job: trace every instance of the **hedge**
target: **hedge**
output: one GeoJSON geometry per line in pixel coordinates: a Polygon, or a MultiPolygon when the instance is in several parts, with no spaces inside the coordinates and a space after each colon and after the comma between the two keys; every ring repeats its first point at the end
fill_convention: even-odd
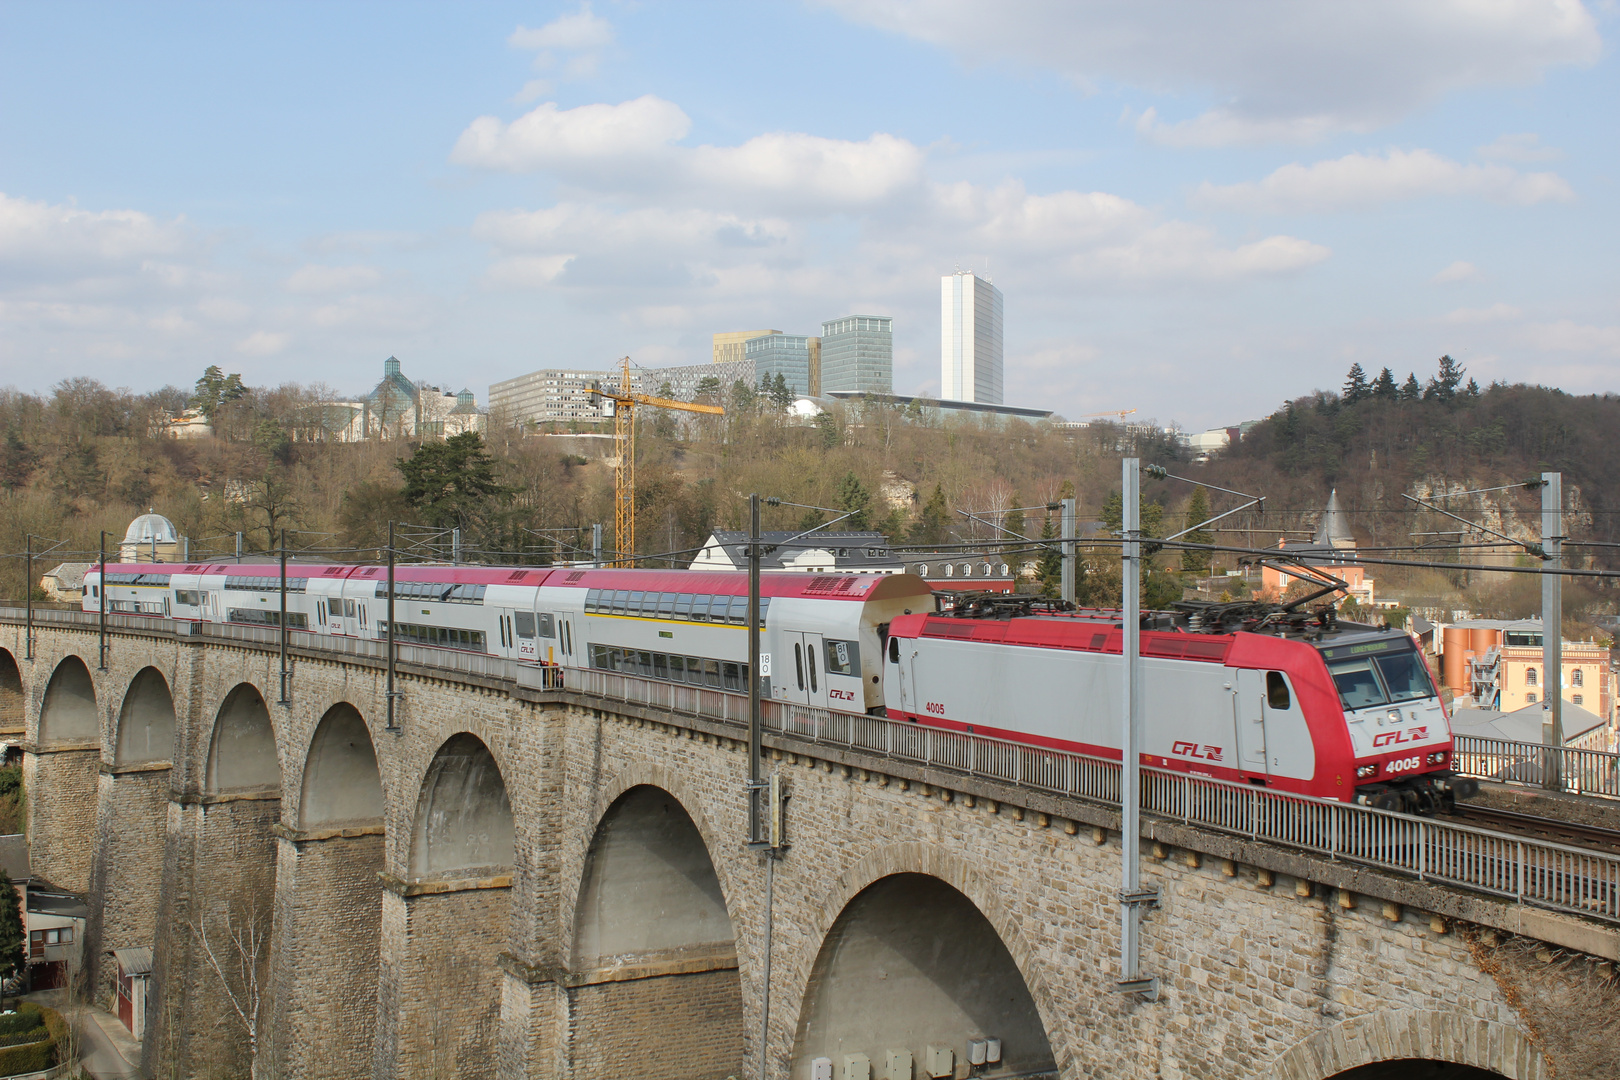
{"type": "Polygon", "coordinates": [[[20,1045],[0,1047],[0,1077],[47,1070],[56,1064],[56,1050],[58,1042],[66,1038],[68,1024],[58,1011],[32,1002],[23,1002],[18,1006],[17,1017],[22,1018],[31,1015],[35,1025],[44,1029],[41,1040],[20,1045]]]}

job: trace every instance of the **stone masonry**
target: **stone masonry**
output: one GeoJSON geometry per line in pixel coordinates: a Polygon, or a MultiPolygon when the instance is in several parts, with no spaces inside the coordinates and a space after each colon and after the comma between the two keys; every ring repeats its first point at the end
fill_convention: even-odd
{"type": "MultiPolygon", "coordinates": [[[[897,874],[924,874],[957,890],[989,922],[1023,977],[1061,1077],[1321,1080],[1362,1064],[1408,1057],[1453,1062],[1524,1080],[1552,1076],[1575,1019],[1541,1010],[1492,958],[1494,946],[1527,941],[1612,998],[1620,941],[1611,927],[1153,821],[1144,842],[1145,876],[1162,898],[1145,918],[1143,967],[1163,980],[1156,1004],[1110,993],[1117,970],[1118,815],[1098,807],[783,738],[768,739],[768,766],[790,784],[789,850],[774,868],[767,1042],[760,1046],[766,913],[763,862],[743,847],[745,750],[738,728],[476,676],[400,666],[399,731],[386,730],[381,669],[373,660],[294,650],[291,703],[281,705],[274,647],[176,636],[163,625],[111,633],[107,671],[97,670],[94,632],[55,625],[36,630],[35,660],[23,661],[21,627],[0,618],[0,650],[17,660],[26,710],[29,829],[35,859],[89,890],[99,948],[154,945],[158,1000],[143,1063],[156,1076],[246,1075],[254,1041],[276,1076],[597,1078],[754,1075],[763,1052],[769,1077],[799,1079],[825,1047],[803,1044],[822,993],[817,961],[839,916],[866,887],[897,874]],[[708,855],[735,941],[578,963],[582,884],[592,876],[600,825],[621,795],[646,786],[667,793],[683,808],[708,855]],[[384,799],[380,825],[300,829],[312,740],[322,715],[346,702],[366,721],[384,799]],[[511,863],[439,870],[445,843],[483,851],[503,825],[481,819],[479,836],[451,835],[423,789],[442,746],[464,732],[490,750],[510,801],[511,863]],[[243,683],[258,690],[273,729],[278,788],[245,792],[210,791],[210,752],[222,703],[243,683]],[[120,703],[137,672],[157,667],[173,693],[176,721],[172,767],[121,768],[114,764],[120,703]],[[40,700],[54,670],[71,653],[87,660],[103,729],[98,747],[40,746],[40,700]],[[251,948],[227,947],[226,929],[253,930],[251,948]],[[239,1013],[259,1009],[255,1041],[239,1013]]],[[[606,865],[603,889],[633,902],[638,884],[606,865]]]]}

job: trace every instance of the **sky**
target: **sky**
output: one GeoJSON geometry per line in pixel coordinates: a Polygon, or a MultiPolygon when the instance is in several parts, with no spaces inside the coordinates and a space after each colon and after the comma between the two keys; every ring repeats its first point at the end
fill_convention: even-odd
{"type": "Polygon", "coordinates": [[[212,363],[256,386],[298,381],[360,394],[396,355],[408,376],[487,397],[489,383],[541,368],[604,369],[626,354],[644,368],[709,361],[713,332],[769,328],[814,335],[822,321],[860,312],[894,317],[896,393],[939,392],[940,277],[962,267],[989,277],[1005,295],[1005,401],[1075,417],[1118,410],[1196,431],[1267,414],[1288,398],[1340,385],[1350,364],[1426,377],[1447,352],[1480,381],[1536,382],[1579,393],[1620,391],[1620,82],[1608,43],[1620,25],[1616,0],[1225,0],[863,0],[540,3],[0,3],[0,385],[35,393],[79,374],[139,391],[191,383],[212,363]]]}

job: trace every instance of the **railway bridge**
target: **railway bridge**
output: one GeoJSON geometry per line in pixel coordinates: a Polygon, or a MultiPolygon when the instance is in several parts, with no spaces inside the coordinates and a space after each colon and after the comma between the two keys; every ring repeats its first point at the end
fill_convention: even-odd
{"type": "Polygon", "coordinates": [[[0,611],[0,719],[21,737],[34,872],[90,898],[82,980],[101,999],[114,983],[110,950],[149,946],[156,957],[143,1064],[150,1075],[287,1077],[808,1078],[821,1057],[840,1075],[1366,1079],[1381,1061],[1430,1061],[1423,1076],[1542,1078],[1612,1075],[1619,927],[1613,860],[1352,808],[1148,773],[1143,864],[1161,900],[1144,918],[1143,968],[1162,980],[1158,1001],[1110,992],[1118,972],[1118,773],[1107,763],[858,717],[768,706],[767,761],[790,788],[786,855],[770,864],[745,848],[745,697],[589,671],[548,683],[540,669],[467,654],[400,646],[393,730],[379,644],[351,641],[338,653],[293,634],[285,688],[273,630],[110,616],[104,651],[92,616],[46,611],[28,643],[19,611],[0,611]]]}

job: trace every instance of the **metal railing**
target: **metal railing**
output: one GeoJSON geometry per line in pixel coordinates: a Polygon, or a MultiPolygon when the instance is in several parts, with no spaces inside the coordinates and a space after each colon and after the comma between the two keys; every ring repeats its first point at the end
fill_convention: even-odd
{"type": "MultiPolygon", "coordinates": [[[[1536,906],[1620,923],[1620,855],[1251,786],[1143,767],[1143,812],[1164,819],[1424,880],[1454,885],[1536,906]]],[[[866,715],[765,700],[761,720],[768,731],[811,744],[838,747],[969,777],[979,777],[1106,806],[1119,804],[1120,768],[1116,761],[866,715]]],[[[668,682],[594,669],[545,668],[481,654],[399,645],[400,661],[555,689],[729,725],[742,734],[747,728],[747,695],[718,688],[668,682]]],[[[1499,777],[1504,768],[1541,767],[1549,760],[1538,752],[1561,752],[1560,767],[1594,793],[1612,792],[1614,755],[1463,737],[1457,739],[1458,767],[1476,775],[1499,777]]],[[[382,642],[298,633],[299,646],[355,655],[382,656],[382,642]]],[[[207,625],[203,636],[274,644],[276,628],[207,625]]],[[[167,621],[121,615],[118,627],[161,631],[167,621]]],[[[55,611],[40,622],[76,623],[84,613],[55,611]]]]}
{"type": "Polygon", "coordinates": [[[1505,783],[1553,788],[1568,793],[1620,799],[1620,754],[1609,752],[1503,740],[1467,735],[1455,735],[1453,768],[1461,774],[1505,783]]]}

